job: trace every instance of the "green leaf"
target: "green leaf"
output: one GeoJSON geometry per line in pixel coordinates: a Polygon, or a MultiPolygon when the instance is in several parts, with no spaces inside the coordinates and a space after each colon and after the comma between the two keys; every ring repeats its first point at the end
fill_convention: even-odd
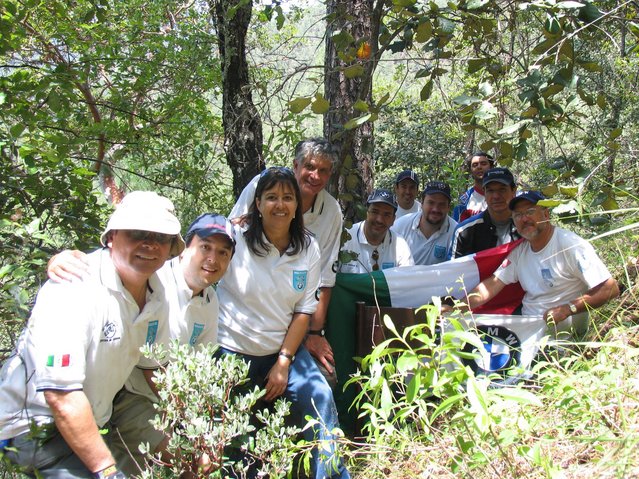
{"type": "Polygon", "coordinates": [[[370,113],[357,118],[354,118],[346,122],[343,126],[344,129],[348,130],[353,129],[359,126],[360,126],[370,119],[372,115],[370,113]]]}
{"type": "Polygon", "coordinates": [[[586,6],[582,3],[570,0],[565,1],[557,2],[556,7],[562,9],[577,9],[586,6]]]}
{"type": "Polygon", "coordinates": [[[588,71],[593,72],[601,72],[604,70],[603,69],[600,64],[594,61],[579,61],[578,59],[577,63],[583,68],[588,71]]]}
{"type": "Polygon", "coordinates": [[[466,106],[481,102],[481,98],[464,95],[460,95],[454,98],[453,99],[453,103],[458,104],[456,105],[466,106]]]}
{"type": "Polygon", "coordinates": [[[518,388],[502,388],[493,390],[494,394],[505,399],[512,400],[525,405],[531,405],[540,407],[543,405],[540,399],[534,394],[528,391],[518,388]]]}
{"type": "Polygon", "coordinates": [[[423,101],[427,101],[430,97],[432,95],[433,87],[433,80],[431,79],[425,84],[420,93],[420,100],[423,101]]]}
{"type": "Polygon", "coordinates": [[[472,59],[468,61],[468,73],[470,74],[475,73],[483,68],[487,63],[487,59],[483,58],[479,58],[481,59],[472,59]]]}
{"type": "Polygon", "coordinates": [[[369,110],[369,104],[364,101],[360,99],[359,99],[354,103],[353,108],[356,110],[362,112],[368,112],[369,110]]]}
{"type": "Polygon", "coordinates": [[[416,2],[416,0],[393,0],[393,5],[401,7],[408,7],[414,5],[416,2]]]}
{"type": "Polygon", "coordinates": [[[293,113],[299,113],[303,111],[312,101],[310,97],[300,97],[295,99],[288,102],[288,106],[289,110],[293,113]]]}
{"type": "Polygon", "coordinates": [[[489,0],[469,0],[466,4],[466,8],[469,10],[474,10],[480,8],[489,3],[489,0]]]}
{"type": "Polygon", "coordinates": [[[481,104],[474,114],[474,117],[480,120],[486,120],[495,117],[497,113],[496,107],[491,103],[487,101],[482,101],[481,104]]]}
{"type": "Polygon", "coordinates": [[[415,34],[414,39],[417,43],[424,43],[430,39],[432,35],[432,25],[429,20],[421,23],[418,26],[415,34]]]}
{"type": "Polygon", "coordinates": [[[314,100],[311,105],[311,110],[316,114],[323,114],[328,112],[330,107],[330,103],[325,99],[321,93],[317,93],[314,100]]]}
{"type": "Polygon", "coordinates": [[[358,77],[363,75],[365,71],[365,70],[363,66],[359,64],[355,64],[347,67],[344,70],[344,75],[348,78],[350,79],[358,77]]]}

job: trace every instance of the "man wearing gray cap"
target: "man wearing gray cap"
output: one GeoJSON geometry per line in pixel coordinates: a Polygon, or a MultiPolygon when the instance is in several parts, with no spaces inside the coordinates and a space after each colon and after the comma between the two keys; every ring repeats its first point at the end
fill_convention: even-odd
{"type": "Polygon", "coordinates": [[[377,189],[367,198],[367,215],[366,220],[355,224],[347,231],[351,238],[343,245],[341,257],[352,252],[350,261],[340,263],[340,273],[363,273],[401,266],[413,266],[414,262],[406,241],[400,236],[391,232],[389,228],[394,223],[397,206],[394,195],[387,189],[377,189]]]}
{"type": "Polygon", "coordinates": [[[420,187],[418,174],[411,170],[404,170],[397,175],[394,190],[398,206],[396,214],[396,220],[407,214],[418,212],[421,206],[419,202],[416,199],[420,187]]]}
{"type": "Polygon", "coordinates": [[[449,184],[439,181],[432,181],[427,183],[422,194],[422,206],[421,211],[401,217],[394,225],[392,230],[404,238],[409,246],[416,265],[428,265],[437,264],[447,260],[450,246],[452,241],[453,233],[457,224],[448,214],[450,210],[451,196],[449,184]]]}
{"type": "Polygon", "coordinates": [[[7,459],[28,475],[47,478],[126,478],[117,468],[106,438],[98,431],[110,420],[113,399],[141,358],[140,346],[156,342],[168,327],[168,308],[163,287],[156,273],[169,257],[178,255],[185,247],[179,234],[180,223],[173,213],[173,204],[167,199],[150,192],[132,192],[124,198],[111,217],[101,239],[104,248],[88,255],[89,274],[81,281],[59,283],[47,282],[40,290],[28,324],[0,374],[0,445],[7,459]]]}

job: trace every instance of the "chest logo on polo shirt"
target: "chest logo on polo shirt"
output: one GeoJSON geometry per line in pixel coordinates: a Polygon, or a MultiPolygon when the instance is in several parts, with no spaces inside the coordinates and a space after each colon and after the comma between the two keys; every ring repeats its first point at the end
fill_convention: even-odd
{"type": "Polygon", "coordinates": [[[204,328],[204,324],[196,323],[193,326],[192,334],[189,343],[191,346],[195,346],[196,343],[204,328]]]}
{"type": "Polygon", "coordinates": [[[118,334],[118,329],[115,323],[109,320],[103,327],[102,332],[102,336],[99,342],[108,342],[120,340],[120,336],[118,334]]]}
{"type": "Polygon", "coordinates": [[[512,367],[520,364],[521,352],[521,342],[517,335],[506,327],[495,325],[478,325],[475,331],[483,343],[484,349],[480,351],[474,345],[467,343],[463,351],[467,353],[474,353],[479,355],[475,358],[462,358],[462,362],[467,365],[474,371],[476,375],[500,374],[504,380],[507,379],[507,371],[512,367]]]}
{"type": "Polygon", "coordinates": [[[551,270],[547,268],[542,268],[541,271],[541,275],[543,280],[546,285],[547,286],[551,288],[554,286],[554,278],[553,278],[551,270]]]}
{"type": "Polygon", "coordinates": [[[297,291],[302,291],[306,288],[307,278],[307,271],[293,270],[292,283],[293,288],[297,291]]]}
{"type": "Polygon", "coordinates": [[[439,245],[435,245],[434,252],[434,254],[435,258],[440,259],[445,259],[447,254],[447,249],[443,246],[439,245]]]}

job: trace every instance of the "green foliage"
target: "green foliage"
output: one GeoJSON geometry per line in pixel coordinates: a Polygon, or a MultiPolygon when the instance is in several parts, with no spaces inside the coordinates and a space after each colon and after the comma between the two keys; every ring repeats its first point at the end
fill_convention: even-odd
{"type": "MultiPolygon", "coordinates": [[[[155,381],[159,391],[158,414],[152,424],[159,430],[172,431],[167,450],[172,456],[169,466],[172,476],[176,477],[187,471],[191,471],[199,476],[207,474],[197,472],[197,463],[206,454],[212,464],[211,477],[224,477],[232,471],[239,477],[244,477],[249,463],[256,463],[261,475],[272,477],[285,477],[292,469],[294,456],[301,450],[292,441],[301,429],[284,424],[291,404],[280,398],[271,410],[258,410],[258,401],[265,393],[256,386],[252,389],[247,386],[248,364],[234,355],[213,356],[217,347],[208,345],[196,351],[189,345],[179,345],[176,341],[169,349],[170,362],[156,374],[155,381]],[[246,455],[246,462],[228,457],[230,446],[246,455]],[[260,424],[256,430],[253,414],[260,424]]],[[[167,357],[167,350],[155,347],[149,355],[158,360],[167,357]]],[[[146,471],[143,477],[154,477],[153,471],[146,471]]]]}

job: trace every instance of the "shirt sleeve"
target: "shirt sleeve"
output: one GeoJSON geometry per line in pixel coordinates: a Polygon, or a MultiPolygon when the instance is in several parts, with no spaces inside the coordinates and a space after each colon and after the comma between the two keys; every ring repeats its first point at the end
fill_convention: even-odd
{"type": "Polygon", "coordinates": [[[411,253],[410,248],[404,238],[400,236],[397,237],[398,249],[397,266],[402,267],[415,265],[414,260],[411,253]]]}
{"type": "Polygon", "coordinates": [[[331,221],[328,226],[328,230],[325,234],[326,240],[322,246],[321,251],[321,262],[320,266],[321,270],[319,288],[325,287],[330,288],[335,285],[337,262],[340,246],[343,223],[342,214],[336,201],[331,202],[334,206],[330,214],[331,221]]]}
{"type": "Polygon", "coordinates": [[[574,261],[573,266],[574,274],[582,280],[590,289],[609,279],[611,275],[609,271],[597,254],[593,247],[589,242],[579,238],[578,244],[574,249],[574,255],[572,255],[574,261]]]}
{"type": "Polygon", "coordinates": [[[246,186],[243,190],[241,194],[233,208],[229,214],[229,219],[237,218],[243,215],[248,213],[250,208],[254,201],[257,184],[259,180],[259,175],[256,175],[246,186]]]}
{"type": "Polygon", "coordinates": [[[519,281],[518,277],[517,264],[522,245],[518,245],[515,249],[512,250],[508,257],[504,259],[502,263],[494,273],[495,277],[505,284],[511,284],[519,281]]]}

